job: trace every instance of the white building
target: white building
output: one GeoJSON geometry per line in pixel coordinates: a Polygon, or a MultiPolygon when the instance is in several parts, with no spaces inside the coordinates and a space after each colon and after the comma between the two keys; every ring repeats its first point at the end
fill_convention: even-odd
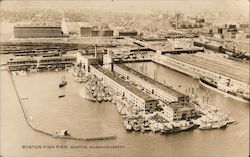
{"type": "Polygon", "coordinates": [[[94,75],[99,79],[102,80],[103,84],[107,85],[108,86],[112,89],[113,89],[113,92],[117,93],[120,95],[121,95],[127,99],[127,102],[131,103],[130,105],[134,106],[143,111],[152,111],[156,109],[158,102],[158,101],[149,95],[143,92],[135,87],[134,86],[115,75],[115,73],[100,67],[94,66],[90,66],[90,73],[94,75]]]}
{"type": "Polygon", "coordinates": [[[195,117],[196,115],[195,106],[189,103],[177,102],[173,102],[169,104],[165,104],[163,107],[163,109],[160,113],[160,115],[169,121],[179,120],[183,120],[195,117]]]}

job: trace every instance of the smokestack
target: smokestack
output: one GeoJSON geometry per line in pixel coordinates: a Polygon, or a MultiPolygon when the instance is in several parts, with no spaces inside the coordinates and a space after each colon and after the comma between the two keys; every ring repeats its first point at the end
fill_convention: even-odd
{"type": "Polygon", "coordinates": [[[97,58],[97,44],[95,44],[95,58],[97,58]]]}
{"type": "Polygon", "coordinates": [[[178,14],[176,14],[176,29],[178,29],[178,14]]]}

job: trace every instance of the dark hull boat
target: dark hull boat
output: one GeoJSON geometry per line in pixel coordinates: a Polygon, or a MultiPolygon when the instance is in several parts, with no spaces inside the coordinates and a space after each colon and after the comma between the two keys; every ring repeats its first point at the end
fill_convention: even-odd
{"type": "Polygon", "coordinates": [[[62,98],[66,96],[64,95],[59,95],[58,98],[62,98]]]}
{"type": "Polygon", "coordinates": [[[67,82],[65,80],[65,76],[62,77],[62,81],[59,85],[59,88],[61,88],[65,86],[66,84],[67,86],[67,82]]]}

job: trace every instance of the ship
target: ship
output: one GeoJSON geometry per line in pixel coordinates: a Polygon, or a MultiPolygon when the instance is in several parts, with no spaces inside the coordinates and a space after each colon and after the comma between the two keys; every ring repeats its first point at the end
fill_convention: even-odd
{"type": "Polygon", "coordinates": [[[172,128],[165,129],[165,130],[161,132],[164,134],[172,134],[181,132],[185,131],[189,131],[195,129],[196,127],[196,125],[194,123],[190,122],[186,122],[184,126],[176,126],[172,124],[172,128]]]}
{"type": "Polygon", "coordinates": [[[217,129],[226,128],[227,126],[227,122],[215,122],[211,123],[205,123],[200,125],[199,128],[199,129],[204,130],[217,129]]]}
{"type": "Polygon", "coordinates": [[[218,87],[216,82],[213,82],[213,80],[203,77],[200,77],[200,82],[201,82],[210,86],[216,88],[218,87]]]}
{"type": "Polygon", "coordinates": [[[67,82],[65,80],[65,76],[62,77],[62,81],[59,85],[59,88],[61,88],[65,86],[66,84],[67,86],[67,82]]]}
{"type": "Polygon", "coordinates": [[[237,100],[245,102],[250,102],[250,94],[239,92],[233,91],[229,89],[231,88],[226,88],[224,84],[223,86],[223,83],[218,83],[214,82],[210,79],[202,77],[201,77],[199,81],[199,83],[205,87],[206,87],[213,90],[226,95],[227,96],[229,96],[237,100]]]}

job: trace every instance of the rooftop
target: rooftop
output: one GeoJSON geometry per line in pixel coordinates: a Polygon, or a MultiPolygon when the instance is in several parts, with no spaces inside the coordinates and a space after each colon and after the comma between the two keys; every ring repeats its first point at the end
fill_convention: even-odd
{"type": "Polygon", "coordinates": [[[51,21],[38,21],[40,22],[36,21],[31,21],[30,23],[26,24],[18,24],[13,27],[61,27],[61,22],[57,21],[59,22],[51,21]]]}
{"type": "Polygon", "coordinates": [[[149,95],[143,92],[132,85],[130,83],[126,82],[122,79],[116,76],[115,73],[112,72],[104,69],[100,67],[96,66],[94,66],[95,68],[113,80],[133,93],[134,94],[138,96],[138,97],[143,99],[145,101],[153,101],[157,99],[155,99],[149,95]]]}
{"type": "Polygon", "coordinates": [[[165,105],[167,106],[174,110],[190,110],[191,109],[195,107],[191,104],[189,103],[172,102],[170,102],[172,103],[165,105]]]}
{"type": "Polygon", "coordinates": [[[137,76],[143,80],[148,82],[149,83],[153,85],[157,88],[162,90],[165,91],[173,96],[177,97],[176,98],[185,96],[181,93],[173,89],[172,88],[162,84],[138,72],[130,68],[125,65],[121,64],[115,64],[118,66],[126,70],[130,73],[136,76],[137,76]]]}
{"type": "Polygon", "coordinates": [[[211,55],[207,54],[202,54],[190,55],[182,54],[180,55],[169,55],[168,57],[172,58],[179,61],[195,66],[209,71],[234,79],[245,83],[249,83],[249,65],[247,64],[236,62],[223,58],[214,57],[213,59],[208,57],[211,55]]]}

